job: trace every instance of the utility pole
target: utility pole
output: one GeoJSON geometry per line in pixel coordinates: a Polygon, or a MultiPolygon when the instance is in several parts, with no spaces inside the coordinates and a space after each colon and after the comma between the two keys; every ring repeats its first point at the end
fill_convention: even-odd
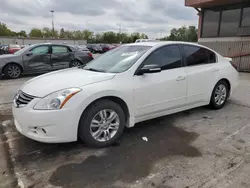
{"type": "Polygon", "coordinates": [[[54,10],[49,11],[52,13],[52,37],[54,37],[54,10]]]}
{"type": "Polygon", "coordinates": [[[164,30],[165,29],[161,29],[160,32],[160,37],[161,39],[164,31],[164,30]]]}

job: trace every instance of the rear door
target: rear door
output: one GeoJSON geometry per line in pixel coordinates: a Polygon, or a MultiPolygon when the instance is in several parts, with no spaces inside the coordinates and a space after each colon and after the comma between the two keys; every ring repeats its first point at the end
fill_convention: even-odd
{"type": "Polygon", "coordinates": [[[205,48],[197,46],[189,45],[183,45],[183,49],[184,61],[186,66],[187,78],[187,85],[188,83],[187,92],[187,104],[190,105],[195,105],[201,103],[206,103],[210,101],[211,94],[214,87],[218,79],[219,67],[218,69],[217,62],[217,58],[216,54],[209,50],[205,48]]]}
{"type": "Polygon", "coordinates": [[[50,64],[50,46],[48,45],[40,45],[30,49],[30,51],[29,52],[23,55],[23,60],[24,66],[28,73],[29,72],[41,72],[53,70],[50,64]]]}
{"type": "Polygon", "coordinates": [[[55,70],[67,68],[69,68],[69,65],[72,60],[74,60],[74,54],[71,49],[67,46],[61,45],[52,45],[51,50],[51,65],[54,71],[55,70]]]}

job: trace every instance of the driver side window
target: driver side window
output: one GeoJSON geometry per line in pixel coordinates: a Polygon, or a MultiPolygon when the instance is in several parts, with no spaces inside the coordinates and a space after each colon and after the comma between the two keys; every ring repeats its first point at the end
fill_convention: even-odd
{"type": "Polygon", "coordinates": [[[179,47],[176,45],[172,45],[168,46],[165,46],[155,50],[151,54],[144,62],[144,65],[150,65],[155,64],[160,66],[162,70],[164,70],[176,68],[182,67],[182,60],[179,47]]]}
{"type": "Polygon", "coordinates": [[[40,46],[38,47],[37,47],[33,49],[32,50],[33,55],[39,55],[48,54],[49,52],[49,46],[40,46]]]}

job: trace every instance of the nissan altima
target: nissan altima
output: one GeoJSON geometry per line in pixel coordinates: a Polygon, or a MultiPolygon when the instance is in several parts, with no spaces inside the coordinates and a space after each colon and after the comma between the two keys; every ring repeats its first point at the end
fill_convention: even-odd
{"type": "Polygon", "coordinates": [[[13,104],[13,113],[17,130],[22,134],[37,141],[50,143],[69,142],[75,141],[79,138],[90,146],[97,147],[104,147],[112,144],[120,138],[125,127],[133,127],[136,123],[201,106],[209,105],[214,109],[220,109],[226,104],[227,100],[238,85],[238,73],[231,63],[229,58],[225,58],[207,47],[196,44],[180,42],[148,42],[123,45],[103,55],[84,66],[54,72],[39,76],[25,83],[16,94],[13,104]]]}

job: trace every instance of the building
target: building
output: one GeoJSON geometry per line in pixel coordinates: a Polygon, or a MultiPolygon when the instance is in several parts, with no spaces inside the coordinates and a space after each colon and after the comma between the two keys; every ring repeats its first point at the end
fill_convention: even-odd
{"type": "Polygon", "coordinates": [[[185,5],[191,7],[195,8],[198,12],[199,18],[199,25],[198,29],[199,43],[207,46],[217,51],[223,55],[228,57],[232,57],[235,63],[240,71],[246,71],[250,72],[250,0],[185,0],[185,5]]]}

